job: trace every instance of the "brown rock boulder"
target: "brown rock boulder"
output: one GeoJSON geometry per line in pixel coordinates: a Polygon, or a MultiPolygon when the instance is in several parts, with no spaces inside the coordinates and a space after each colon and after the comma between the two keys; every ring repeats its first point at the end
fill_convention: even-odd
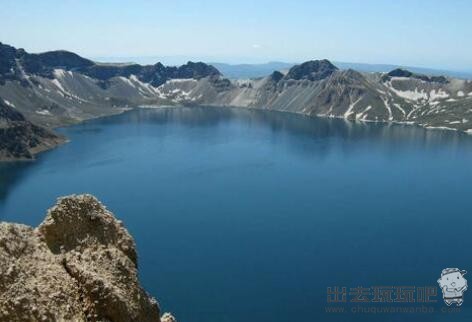
{"type": "Polygon", "coordinates": [[[55,206],[49,210],[45,219],[37,229],[17,224],[0,223],[0,321],[113,321],[160,322],[159,307],[155,299],[149,296],[139,284],[137,273],[137,255],[134,240],[123,226],[97,199],[90,195],[80,195],[61,198],[55,206]]]}

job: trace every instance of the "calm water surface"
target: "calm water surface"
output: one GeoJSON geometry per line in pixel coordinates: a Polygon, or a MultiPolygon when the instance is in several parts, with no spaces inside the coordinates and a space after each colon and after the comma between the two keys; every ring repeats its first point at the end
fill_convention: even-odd
{"type": "Polygon", "coordinates": [[[353,307],[382,307],[378,304],[346,304],[346,313],[326,313],[328,287],[415,286],[434,286],[443,268],[450,267],[472,270],[472,137],[451,132],[429,131],[410,126],[348,123],[342,120],[316,119],[276,112],[207,108],[178,108],[153,110],[137,110],[59,130],[71,139],[71,143],[41,155],[35,163],[0,164],[0,220],[37,225],[58,196],[85,192],[94,194],[125,223],[138,245],[140,273],[144,287],[158,298],[164,311],[173,311],[180,322],[379,321],[472,321],[472,289],[466,293],[464,305],[459,313],[442,313],[444,306],[440,293],[435,299],[439,302],[425,305],[434,309],[435,313],[413,314],[407,313],[385,314],[352,313],[353,307]]]}

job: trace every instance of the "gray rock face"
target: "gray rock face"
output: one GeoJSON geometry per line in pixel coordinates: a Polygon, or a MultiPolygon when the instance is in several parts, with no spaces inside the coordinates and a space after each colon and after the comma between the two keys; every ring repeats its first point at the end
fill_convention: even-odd
{"type": "Polygon", "coordinates": [[[472,81],[434,76],[427,76],[416,74],[403,70],[395,70],[388,74],[376,73],[362,73],[352,70],[338,70],[325,61],[313,61],[293,67],[286,76],[276,72],[267,77],[260,79],[235,81],[223,91],[216,92],[210,82],[204,87],[202,82],[190,90],[190,98],[200,97],[199,104],[205,104],[257,108],[293,112],[312,116],[341,118],[359,122],[371,121],[378,122],[393,122],[419,125],[428,128],[450,129],[472,133],[472,81]]]}
{"type": "Polygon", "coordinates": [[[64,142],[63,138],[44,128],[36,125],[26,120],[22,114],[0,98],[0,160],[32,159],[34,154],[48,149],[64,142]]]}
{"type": "MultiPolygon", "coordinates": [[[[179,67],[166,67],[159,63],[152,65],[143,66],[138,64],[99,64],[71,52],[61,50],[46,52],[38,54],[32,54],[28,53],[22,49],[17,49],[11,46],[0,43],[0,80],[2,83],[6,80],[21,80],[24,74],[46,77],[51,79],[55,77],[54,70],[59,69],[67,71],[75,71],[103,81],[119,76],[128,77],[131,75],[137,76],[140,80],[151,84],[157,86],[169,79],[182,78],[193,78],[197,79],[214,75],[220,75],[219,71],[215,68],[202,62],[190,62],[179,67]]],[[[28,86],[28,81],[23,84],[28,86]]]]}
{"type": "Polygon", "coordinates": [[[305,62],[299,65],[294,66],[290,69],[285,77],[287,79],[300,80],[304,79],[312,81],[315,81],[323,79],[329,76],[339,69],[327,60],[316,60],[312,61],[305,62]]]}
{"type": "Polygon", "coordinates": [[[170,104],[177,99],[183,100],[187,97],[175,93],[162,93],[157,89],[161,85],[175,79],[184,79],[199,80],[205,78],[214,78],[216,84],[220,75],[219,71],[213,67],[201,62],[189,62],[179,67],[165,66],[159,63],[145,66],[134,64],[100,64],[84,58],[74,53],[62,50],[30,55],[24,50],[0,43],[0,161],[24,159],[32,159],[34,154],[53,147],[65,141],[46,129],[79,122],[87,119],[120,113],[132,106],[151,104],[170,104]]]}
{"type": "MultiPolygon", "coordinates": [[[[113,321],[160,322],[159,307],[155,299],[149,296],[139,284],[137,273],[137,256],[135,242],[122,224],[96,199],[90,195],[78,195],[59,199],[57,204],[49,210],[45,220],[35,229],[21,224],[0,223],[0,321],[113,321]]],[[[166,314],[162,321],[175,321],[171,315],[166,314]]]]}

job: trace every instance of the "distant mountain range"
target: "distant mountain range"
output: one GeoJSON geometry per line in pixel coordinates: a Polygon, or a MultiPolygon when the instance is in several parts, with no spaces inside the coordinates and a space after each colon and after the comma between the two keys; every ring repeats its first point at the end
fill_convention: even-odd
{"type": "MultiPolygon", "coordinates": [[[[270,75],[275,70],[282,71],[287,70],[297,64],[295,63],[279,62],[271,62],[260,64],[236,64],[218,63],[209,63],[217,68],[224,76],[233,79],[243,79],[263,77],[270,75]]],[[[416,73],[428,75],[441,75],[463,79],[472,79],[472,71],[460,71],[442,70],[418,67],[387,64],[373,64],[361,63],[339,62],[333,62],[337,67],[343,70],[352,69],[362,72],[388,72],[395,69],[406,69],[416,73]]]]}
{"type": "MultiPolygon", "coordinates": [[[[247,75],[230,81],[224,74],[232,73],[220,65],[213,66],[200,62],[189,62],[179,67],[168,66],[158,63],[151,65],[104,63],[97,63],[65,50],[34,54],[0,43],[0,159],[31,158],[36,153],[60,143],[64,140],[49,129],[97,117],[119,113],[130,108],[141,106],[192,105],[228,106],[286,111],[312,116],[341,118],[359,122],[391,122],[415,124],[428,128],[452,129],[472,133],[472,81],[434,74],[396,68],[387,72],[357,71],[341,64],[336,65],[327,60],[316,60],[288,66],[283,63],[273,63],[258,65],[257,78],[247,78],[255,73],[253,65],[244,65],[233,69],[232,74],[247,75]]],[[[364,71],[368,66],[362,65],[364,71]]]]}

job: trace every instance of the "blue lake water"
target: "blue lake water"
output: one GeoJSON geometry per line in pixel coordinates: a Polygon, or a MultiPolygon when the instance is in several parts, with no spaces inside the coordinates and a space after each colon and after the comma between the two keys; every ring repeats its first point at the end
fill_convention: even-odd
{"type": "Polygon", "coordinates": [[[439,287],[435,303],[352,303],[352,297],[347,293],[347,303],[327,303],[327,288],[389,286],[436,287],[442,269],[450,267],[472,270],[472,137],[448,131],[430,131],[412,126],[353,123],[335,119],[316,119],[283,113],[224,108],[194,108],[133,110],[124,114],[95,120],[59,130],[72,141],[40,156],[36,162],[0,164],[0,220],[38,225],[58,196],[76,193],[93,193],[122,220],[137,241],[141,280],[147,291],[158,298],[164,311],[172,311],[181,322],[384,321],[472,321],[472,289],[465,293],[465,302],[458,313],[446,312],[439,287]],[[367,313],[358,311],[387,306],[416,308],[423,304],[435,313],[367,313]],[[327,313],[327,307],[344,306],[345,313],[327,313]]]}

